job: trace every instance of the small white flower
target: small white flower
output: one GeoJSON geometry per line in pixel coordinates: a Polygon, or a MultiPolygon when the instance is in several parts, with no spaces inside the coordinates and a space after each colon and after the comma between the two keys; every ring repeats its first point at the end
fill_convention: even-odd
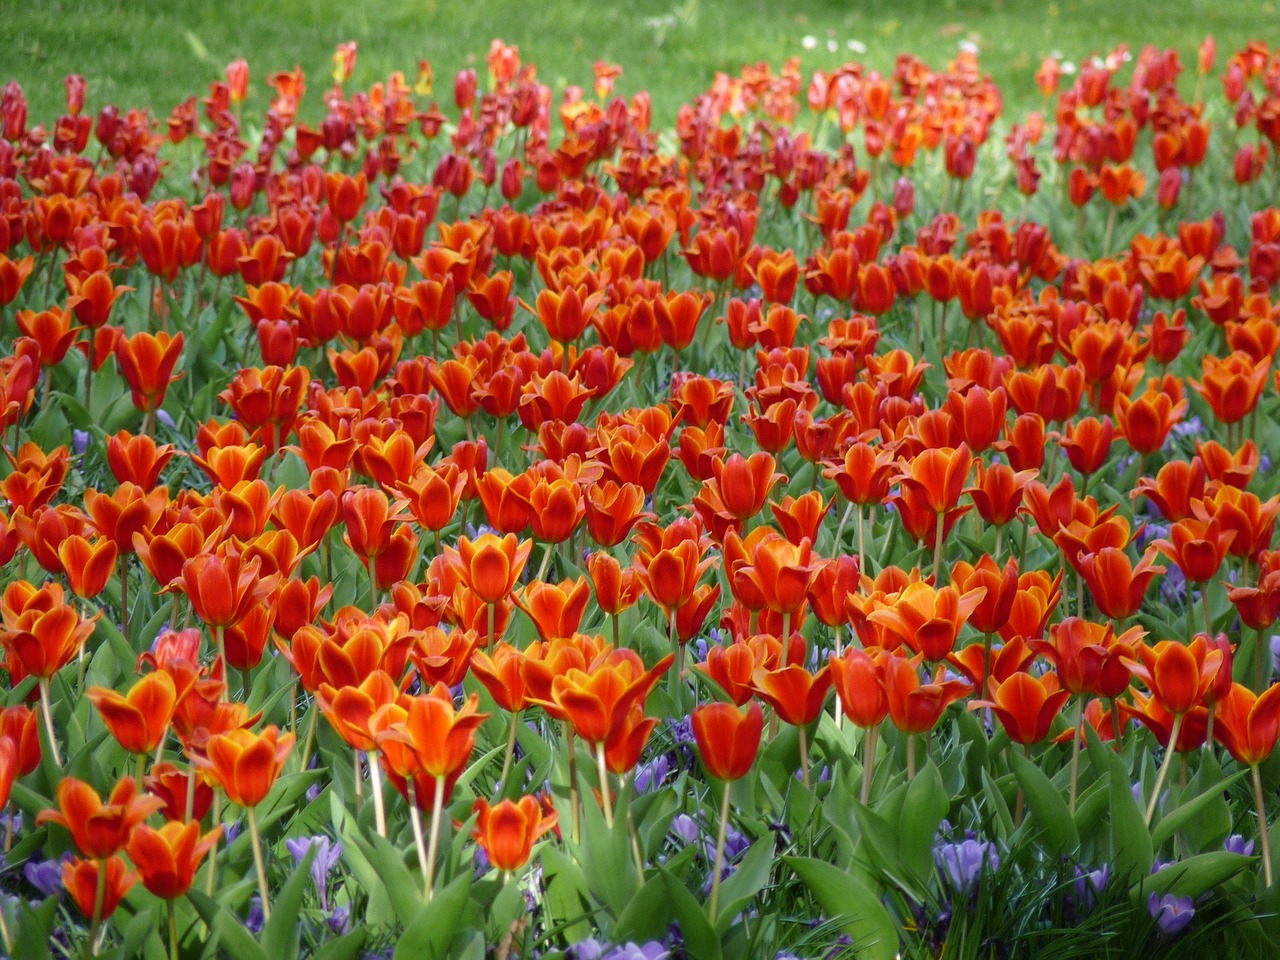
{"type": "Polygon", "coordinates": [[[967,39],[965,40],[961,40],[958,45],[960,50],[966,53],[975,54],[979,52],[979,48],[977,44],[967,39]]]}
{"type": "Polygon", "coordinates": [[[1066,61],[1061,64],[1061,72],[1065,75],[1072,75],[1076,74],[1078,69],[1076,64],[1070,61],[1066,61]]]}
{"type": "Polygon", "coordinates": [[[860,55],[867,53],[867,46],[859,40],[851,39],[847,41],[846,46],[849,51],[860,55]]]}
{"type": "Polygon", "coordinates": [[[816,48],[818,43],[817,38],[811,35],[807,35],[801,38],[801,45],[804,50],[812,50],[816,48]]]}
{"type": "Polygon", "coordinates": [[[832,53],[836,53],[839,47],[838,42],[834,39],[829,39],[827,42],[827,47],[828,51],[832,53]]]}

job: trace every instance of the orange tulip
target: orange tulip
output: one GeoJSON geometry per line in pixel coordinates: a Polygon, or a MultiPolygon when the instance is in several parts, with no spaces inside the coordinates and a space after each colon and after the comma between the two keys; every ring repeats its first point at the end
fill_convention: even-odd
{"type": "Polygon", "coordinates": [[[951,653],[960,631],[987,594],[987,588],[981,585],[961,595],[955,587],[949,586],[938,589],[927,583],[918,581],[910,584],[893,599],[891,606],[871,612],[867,618],[898,635],[907,645],[930,661],[941,660],[951,653]]]}
{"type": "Polygon", "coordinates": [[[1162,707],[1175,716],[1184,714],[1202,703],[1216,679],[1223,662],[1223,652],[1211,644],[1204,635],[1199,635],[1189,644],[1168,640],[1157,643],[1154,648],[1143,645],[1138,648],[1139,659],[1124,658],[1123,662],[1129,667],[1134,676],[1142,680],[1162,707]]]}
{"type": "Polygon", "coordinates": [[[643,703],[661,675],[671,668],[675,654],[669,654],[647,671],[638,655],[626,648],[615,651],[598,663],[585,669],[570,669],[552,681],[550,706],[566,717],[579,737],[594,745],[602,745],[612,737],[623,725],[633,704],[643,703]]]}
{"type": "Polygon", "coordinates": [[[509,596],[523,570],[533,546],[532,541],[519,541],[513,533],[501,538],[493,534],[485,534],[472,541],[465,537],[459,539],[456,552],[458,568],[465,583],[485,604],[492,604],[504,600],[509,596]]]}
{"type": "Polygon", "coordinates": [[[426,694],[405,698],[402,703],[382,707],[373,716],[369,727],[379,748],[400,776],[421,771],[451,786],[467,763],[474,747],[475,732],[489,715],[478,712],[478,695],[471,695],[459,710],[447,688],[438,684],[426,694]]]}
{"type": "Polygon", "coordinates": [[[1222,529],[1221,523],[1216,517],[1205,523],[1194,518],[1186,518],[1173,524],[1170,530],[1170,537],[1153,541],[1154,546],[1180,569],[1188,581],[1195,583],[1206,583],[1217,574],[1227,554],[1228,549],[1235,536],[1235,531],[1222,529]]]}
{"type": "Polygon", "coordinates": [[[63,864],[62,877],[64,886],[84,916],[101,920],[111,917],[124,897],[137,881],[137,876],[128,870],[125,861],[119,855],[101,859],[83,859],[73,858],[63,864]],[[98,893],[100,872],[105,866],[106,878],[102,885],[103,895],[99,909],[98,893]]]}
{"type": "Polygon", "coordinates": [[[1237,351],[1225,359],[1210,355],[1202,356],[1203,380],[1188,379],[1187,383],[1204,398],[1219,421],[1225,424],[1237,423],[1254,411],[1265,387],[1271,366],[1269,361],[1257,363],[1246,353],[1237,351]]]}
{"type": "Polygon", "coordinates": [[[1048,639],[1035,639],[1029,642],[1031,649],[1051,662],[1064,688],[1073,695],[1088,694],[1114,700],[1130,686],[1130,672],[1125,660],[1135,658],[1144,633],[1141,627],[1133,627],[1116,636],[1113,623],[1097,623],[1074,617],[1069,617],[1050,628],[1048,639]]]}
{"type": "Polygon", "coordinates": [[[998,717],[1012,741],[1025,745],[1039,743],[1047,737],[1053,722],[1070,695],[1069,691],[1060,688],[1056,676],[1051,673],[1036,677],[1024,672],[1017,672],[1003,682],[989,680],[992,700],[981,700],[970,702],[969,710],[988,708],[998,717]]]}
{"type": "Polygon", "coordinates": [[[143,823],[133,829],[126,848],[139,873],[144,887],[154,895],[163,899],[175,899],[186,894],[192,885],[196,872],[207,853],[216,845],[223,832],[220,825],[202,836],[199,822],[194,820],[186,824],[170,820],[157,830],[143,823]]]}
{"type": "Polygon", "coordinates": [[[803,667],[794,664],[780,669],[768,670],[758,667],[753,675],[752,686],[757,695],[772,707],[783,721],[795,726],[807,726],[816,720],[821,713],[833,682],[832,672],[828,665],[812,675],[803,667]]]}
{"type": "Polygon", "coordinates": [[[162,405],[169,384],[175,379],[171,374],[182,352],[184,337],[181,332],[172,337],[163,331],[155,335],[140,331],[129,338],[122,337],[116,344],[115,353],[122,374],[130,387],[134,407],[145,413],[155,412],[162,405]]]}
{"type": "Polygon", "coordinates": [[[105,804],[91,785],[69,775],[57,785],[58,809],[43,809],[37,816],[37,825],[56,823],[68,830],[75,845],[82,855],[93,860],[105,860],[123,849],[132,830],[164,805],[162,799],[144,794],[139,796],[137,782],[131,777],[122,778],[113,789],[105,804]]]}
{"type": "Polygon", "coordinates": [[[758,451],[747,458],[735,453],[726,459],[713,461],[713,468],[715,483],[725,507],[730,514],[740,520],[746,520],[755,516],[762,510],[770,492],[775,484],[785,477],[774,471],[775,459],[768,452],[758,451]]]}
{"type": "MultiPolygon", "coordinates": [[[[755,544],[747,562],[735,564],[732,577],[746,579],[767,608],[783,615],[793,614],[805,604],[810,586],[818,573],[818,566],[814,561],[810,540],[803,539],[796,545],[774,534],[765,537],[755,544]]],[[[729,536],[736,539],[736,533],[729,536]]]]}
{"type": "Polygon", "coordinates": [[[172,678],[166,671],[156,671],[141,677],[124,696],[113,689],[95,686],[88,689],[86,696],[97,709],[109,731],[127,752],[137,754],[150,754],[155,752],[164,739],[175,710],[179,694],[172,678]]]}
{"type": "Polygon", "coordinates": [[[114,573],[117,551],[115,543],[111,539],[97,538],[91,541],[80,535],[72,535],[58,543],[57,552],[72,591],[82,598],[92,598],[100,594],[114,573]]]}
{"type": "Polygon", "coordinates": [[[632,606],[638,600],[643,588],[633,568],[629,566],[624,570],[616,558],[604,551],[598,551],[591,554],[587,561],[587,570],[592,582],[596,603],[605,614],[616,616],[632,606]]]}
{"type": "Polygon", "coordinates": [[[1098,608],[1106,616],[1120,621],[1132,616],[1139,610],[1150,583],[1156,575],[1165,572],[1165,567],[1155,565],[1155,548],[1150,548],[1135,567],[1123,549],[1107,545],[1096,553],[1084,553],[1079,558],[1079,570],[1098,608]]]}
{"type": "Polygon", "coordinates": [[[1139,454],[1151,454],[1160,449],[1173,426],[1180,420],[1188,408],[1188,403],[1185,398],[1176,398],[1164,390],[1149,389],[1134,399],[1123,393],[1116,397],[1115,414],[1118,427],[1132,448],[1139,454]]]}
{"type": "Polygon", "coordinates": [[[581,577],[575,580],[565,580],[558,584],[535,581],[529,584],[515,602],[532,620],[539,635],[544,641],[571,636],[576,633],[581,623],[590,594],[586,579],[581,577]]]}
{"type": "Polygon", "coordinates": [[[239,555],[223,556],[205,553],[184,561],[180,578],[173,586],[187,595],[197,616],[208,625],[217,628],[239,623],[249,611],[274,593],[280,581],[280,575],[260,576],[261,561],[257,558],[246,561],[239,555]]]}
{"type": "Polygon", "coordinates": [[[357,686],[334,687],[327,683],[321,683],[316,693],[316,703],[339,736],[355,750],[370,752],[376,749],[376,742],[370,724],[373,715],[384,706],[398,701],[400,689],[390,675],[381,669],[375,669],[357,686]]]}
{"type": "Polygon", "coordinates": [[[193,762],[222,789],[231,803],[244,808],[254,808],[265,799],[281,772],[295,741],[293,732],[281,736],[278,727],[270,725],[257,734],[243,728],[210,736],[205,748],[206,757],[193,757],[193,762]]]}
{"type": "Polygon", "coordinates": [[[1227,696],[1217,703],[1215,735],[1239,763],[1252,766],[1265,761],[1274,750],[1280,728],[1280,685],[1271,685],[1260,696],[1242,684],[1233,683],[1227,696]]]}
{"type": "Polygon", "coordinates": [[[909,658],[890,656],[885,659],[883,668],[885,692],[888,700],[889,716],[895,727],[904,733],[911,734],[925,733],[933,729],[945,709],[952,703],[960,699],[972,690],[972,684],[958,679],[943,681],[945,668],[940,664],[932,682],[921,682],[919,668],[922,657],[909,658]]]}
{"type": "Polygon", "coordinates": [[[705,704],[695,708],[691,716],[692,731],[705,767],[710,775],[723,781],[732,781],[744,777],[754,764],[759,747],[763,728],[763,712],[759,704],[752,702],[744,715],[737,705],[725,703],[705,704]]]}
{"type": "Polygon", "coordinates": [[[834,685],[845,715],[855,725],[865,728],[878,727],[888,714],[888,702],[883,685],[881,663],[884,655],[850,646],[842,656],[831,655],[830,662],[834,685]]]}
{"type": "Polygon", "coordinates": [[[11,622],[6,615],[6,629],[0,636],[6,655],[5,665],[10,674],[12,684],[29,675],[45,680],[50,678],[76,657],[93,630],[100,613],[85,621],[74,608],[62,602],[62,588],[55,584],[51,584],[38,591],[33,591],[33,596],[46,598],[47,602],[31,606],[11,622]]]}
{"type": "Polygon", "coordinates": [[[533,845],[542,836],[556,827],[558,818],[555,812],[545,813],[537,798],[523,795],[518,802],[506,798],[492,807],[485,798],[478,798],[472,808],[477,818],[472,835],[495,868],[506,874],[522,868],[530,857],[533,845]]]}

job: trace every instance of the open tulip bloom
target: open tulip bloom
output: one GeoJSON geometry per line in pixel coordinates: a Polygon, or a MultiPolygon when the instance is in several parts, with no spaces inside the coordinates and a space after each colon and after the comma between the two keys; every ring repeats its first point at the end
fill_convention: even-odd
{"type": "Polygon", "coordinates": [[[398,955],[537,957],[949,955],[965,949],[1118,957],[1181,949],[1264,957],[1280,939],[1272,837],[1280,699],[1270,638],[1280,620],[1280,371],[1279,50],[1263,39],[1222,54],[1210,37],[1193,60],[1137,42],[1071,65],[1052,57],[1002,92],[967,46],[942,68],[904,54],[884,73],[860,62],[805,73],[799,58],[722,74],[663,128],[648,94],[604,60],[554,88],[506,42],[444,84],[427,61],[373,82],[353,42],[338,46],[330,80],[239,61],[165,115],[101,102],[97,81],[67,77],[65,114],[48,116],[15,79],[0,91],[0,626],[0,798],[9,902],[0,903],[2,953],[194,958],[398,955]]]}

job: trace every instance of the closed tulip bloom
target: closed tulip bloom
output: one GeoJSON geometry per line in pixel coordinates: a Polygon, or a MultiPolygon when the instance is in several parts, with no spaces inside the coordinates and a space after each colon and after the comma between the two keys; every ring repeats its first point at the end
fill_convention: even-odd
{"type": "Polygon", "coordinates": [[[534,844],[542,836],[557,826],[556,812],[545,813],[536,797],[524,796],[518,801],[506,799],[492,806],[483,798],[478,798],[472,808],[477,818],[472,835],[496,869],[508,873],[519,869],[527,863],[534,844]]]}
{"type": "Polygon", "coordinates": [[[489,651],[477,650],[472,656],[471,671],[474,676],[489,692],[499,707],[511,713],[521,711],[529,707],[528,690],[524,677],[525,653],[505,642],[500,642],[489,651]]]}
{"type": "Polygon", "coordinates": [[[1030,648],[1052,663],[1062,686],[1073,695],[1091,694],[1113,700],[1129,687],[1131,675],[1126,660],[1135,658],[1145,632],[1141,627],[1133,627],[1116,636],[1112,622],[1098,623],[1075,617],[1069,617],[1050,628],[1048,638],[1029,641],[1030,648]]]}
{"type": "Polygon", "coordinates": [[[912,460],[900,462],[900,471],[897,479],[903,487],[917,492],[922,496],[930,511],[936,514],[945,512],[957,504],[964,490],[972,465],[972,455],[967,445],[962,443],[959,447],[930,448],[923,451],[912,460]]]}
{"type": "Polygon", "coordinates": [[[1132,616],[1140,609],[1147,590],[1154,577],[1165,572],[1165,567],[1155,565],[1155,548],[1147,551],[1135,567],[1124,549],[1108,546],[1095,553],[1083,553],[1079,559],[1079,570],[1101,612],[1112,619],[1122,620],[1132,616]]]}
{"type": "Polygon", "coordinates": [[[137,875],[127,869],[125,861],[119,855],[106,858],[71,859],[63,864],[62,873],[63,884],[78,908],[85,917],[103,920],[111,917],[124,897],[137,881],[137,875]],[[96,910],[100,871],[105,868],[106,873],[100,910],[96,910]]]}
{"type": "Polygon", "coordinates": [[[274,592],[280,580],[279,575],[260,577],[261,561],[256,558],[246,561],[240,555],[222,556],[205,552],[183,562],[181,577],[175,586],[187,595],[198,617],[212,627],[225,627],[237,623],[244,618],[250,608],[262,602],[274,592]]]}
{"type": "Polygon", "coordinates": [[[8,802],[14,781],[20,776],[19,755],[19,747],[16,741],[10,736],[0,736],[0,808],[4,807],[8,802]]]}
{"type": "Polygon", "coordinates": [[[603,745],[606,767],[611,772],[619,776],[623,776],[631,772],[639,762],[652,731],[657,727],[660,720],[656,717],[646,717],[644,706],[639,702],[633,703],[622,724],[603,745]]]}
{"type": "Polygon", "coordinates": [[[741,778],[749,772],[757,756],[763,728],[763,711],[758,703],[752,702],[744,714],[736,705],[725,703],[705,704],[695,708],[691,716],[692,730],[706,770],[711,776],[724,781],[733,781],[741,778]]]}
{"type": "Polygon", "coordinates": [[[12,684],[27,676],[34,676],[41,679],[50,678],[75,658],[94,629],[99,614],[85,621],[74,608],[61,602],[61,587],[56,595],[50,594],[52,602],[44,609],[29,609],[0,635],[6,654],[5,664],[10,673],[12,684]]]}
{"type": "Polygon", "coordinates": [[[154,412],[162,405],[168,386],[173,379],[172,372],[182,352],[184,337],[181,332],[172,337],[164,331],[154,335],[140,331],[129,338],[122,337],[116,344],[115,354],[122,374],[130,388],[134,405],[141,412],[154,412]]]}
{"type": "Polygon", "coordinates": [[[721,497],[728,512],[739,519],[744,520],[754,517],[762,510],[772,487],[784,477],[775,471],[775,461],[773,456],[763,451],[757,451],[748,458],[736,453],[725,459],[712,462],[714,475],[721,497]]]}
{"type": "Polygon", "coordinates": [[[465,537],[459,539],[457,549],[463,579],[472,591],[485,603],[495,603],[509,596],[524,567],[533,546],[532,541],[519,541],[513,533],[501,538],[493,534],[485,534],[472,541],[465,537]]]}
{"type": "Polygon", "coordinates": [[[529,616],[543,641],[574,635],[581,624],[590,595],[586,578],[581,577],[575,580],[567,580],[554,584],[537,581],[530,583],[516,600],[516,605],[529,616]]]}
{"type": "Polygon", "coordinates": [[[1157,643],[1154,647],[1142,646],[1138,648],[1139,660],[1124,658],[1134,676],[1144,683],[1161,706],[1174,715],[1184,714],[1202,703],[1216,679],[1223,662],[1223,651],[1212,645],[1204,635],[1199,635],[1189,644],[1168,640],[1157,643]]]}
{"type": "Polygon", "coordinates": [[[833,653],[830,658],[830,666],[836,691],[847,718],[855,725],[865,728],[877,727],[888,714],[888,701],[883,687],[880,661],[883,656],[854,647],[849,647],[840,658],[833,653]]]}
{"type": "Polygon", "coordinates": [[[890,655],[884,662],[884,685],[889,707],[889,716],[894,726],[903,733],[912,734],[925,733],[933,729],[948,706],[972,691],[972,684],[960,679],[943,680],[944,668],[939,666],[932,682],[921,682],[919,671],[920,656],[910,659],[890,655]]]}
{"type": "Polygon", "coordinates": [[[153,754],[163,741],[173,716],[179,694],[170,674],[164,671],[155,671],[142,677],[123,695],[113,689],[96,686],[89,688],[86,695],[96,708],[111,734],[127,752],[137,754],[153,754]]]}
{"type": "Polygon", "coordinates": [[[1188,581],[1195,583],[1206,583],[1218,573],[1226,556],[1231,542],[1235,536],[1235,531],[1223,529],[1220,521],[1216,517],[1206,523],[1194,518],[1188,518],[1175,522],[1170,529],[1170,537],[1156,540],[1154,544],[1164,556],[1178,566],[1188,581]]]}
{"type": "Polygon", "coordinates": [[[220,825],[202,836],[199,823],[194,820],[184,824],[171,820],[156,830],[144,823],[137,825],[130,836],[126,850],[138,870],[144,887],[154,895],[163,899],[175,899],[186,894],[192,885],[196,872],[207,853],[216,845],[223,832],[220,825]]]}
{"type": "Polygon", "coordinates": [[[1266,384],[1271,362],[1256,363],[1243,351],[1236,351],[1224,359],[1209,355],[1202,357],[1203,376],[1202,380],[1188,379],[1188,384],[1200,394],[1210,406],[1216,418],[1224,424],[1236,423],[1248,416],[1256,407],[1266,384]]]}
{"type": "Polygon", "coordinates": [[[989,658],[984,643],[969,644],[949,656],[946,661],[977,687],[981,687],[985,671],[989,677],[1001,683],[1016,673],[1026,671],[1036,656],[1021,634],[1014,634],[1011,639],[1002,644],[991,646],[989,658]]]}
{"type": "Polygon", "coordinates": [[[122,778],[114,787],[105,804],[93,786],[69,775],[59,783],[57,791],[58,809],[43,809],[37,817],[37,825],[56,823],[68,830],[76,847],[83,856],[95,860],[107,859],[123,849],[132,829],[164,805],[161,799],[148,795],[139,795],[136,781],[131,777],[122,778]]]}
{"type": "Polygon", "coordinates": [[[73,592],[83,598],[92,598],[101,593],[114,573],[117,556],[117,546],[111,539],[97,538],[91,541],[82,536],[73,534],[60,542],[57,547],[58,556],[73,592]]]}
{"type": "Polygon", "coordinates": [[[951,570],[951,585],[963,596],[978,588],[985,588],[985,595],[969,614],[968,622],[982,633],[994,633],[1008,621],[1018,589],[1018,568],[1016,560],[1010,559],[1003,568],[999,567],[989,554],[983,554],[976,565],[963,561],[956,563],[951,570]]]}
{"type": "Polygon", "coordinates": [[[292,732],[281,736],[278,727],[271,725],[258,734],[242,728],[211,736],[206,746],[206,758],[197,757],[192,760],[222,788],[230,802],[243,808],[253,808],[264,800],[282,771],[286,760],[295,742],[295,736],[292,732]]]}
{"type": "Polygon", "coordinates": [[[1024,672],[1014,674],[1003,682],[990,681],[992,699],[971,702],[969,709],[989,708],[1000,720],[1011,740],[1024,745],[1039,743],[1047,737],[1053,722],[1070,695],[1069,691],[1060,688],[1056,676],[1051,673],[1036,677],[1024,672]]]}
{"type": "Polygon", "coordinates": [[[704,559],[699,543],[692,539],[687,539],[666,548],[660,549],[648,557],[638,551],[633,562],[636,575],[647,595],[668,613],[684,605],[693,597],[702,574],[716,562],[712,557],[704,559]]]}
{"type": "Polygon", "coordinates": [[[378,668],[357,686],[344,686],[336,688],[323,682],[316,693],[316,702],[335,731],[352,749],[369,752],[377,748],[370,726],[371,717],[382,707],[399,699],[400,689],[390,675],[378,668]]]}
{"type": "Polygon", "coordinates": [[[1215,736],[1240,764],[1253,765],[1266,760],[1274,750],[1280,728],[1280,685],[1271,685],[1259,696],[1243,684],[1233,683],[1227,696],[1217,703],[1215,736]]]}
{"type": "Polygon", "coordinates": [[[587,570],[592,582],[596,603],[604,613],[615,616],[634,605],[642,593],[643,588],[633,568],[629,566],[624,570],[617,559],[607,552],[598,551],[592,553],[587,561],[587,570]]]}
{"type": "Polygon", "coordinates": [[[1118,427],[1134,451],[1140,454],[1152,454],[1160,449],[1173,426],[1180,421],[1188,408],[1188,401],[1184,398],[1175,400],[1168,392],[1150,389],[1134,399],[1123,393],[1116,397],[1115,412],[1118,427]]]}
{"type": "Polygon", "coordinates": [[[806,603],[809,588],[820,569],[814,560],[810,540],[802,539],[798,546],[781,537],[770,536],[757,543],[747,563],[739,564],[733,571],[734,577],[745,577],[758,593],[767,608],[781,614],[792,614],[806,603]]]}

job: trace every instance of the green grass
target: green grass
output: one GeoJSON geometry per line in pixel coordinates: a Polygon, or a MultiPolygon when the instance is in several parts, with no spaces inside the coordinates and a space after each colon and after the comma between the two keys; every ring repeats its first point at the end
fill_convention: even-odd
{"type": "Polygon", "coordinates": [[[632,0],[625,2],[478,0],[410,0],[362,4],[341,0],[221,0],[201,4],[182,0],[0,0],[0,80],[18,79],[31,99],[31,119],[50,124],[63,109],[62,76],[76,71],[88,78],[91,108],[109,101],[122,106],[149,105],[162,116],[185,97],[202,94],[229,61],[241,55],[249,60],[259,108],[265,101],[264,76],[300,64],[308,74],[312,111],[329,79],[332,49],[339,42],[356,39],[360,47],[354,82],[366,85],[399,68],[412,80],[420,57],[433,61],[437,96],[451,98],[452,74],[467,63],[483,68],[489,40],[496,36],[516,45],[556,92],[571,82],[590,88],[594,60],[605,59],[625,67],[617,92],[651,91],[657,123],[671,123],[679,105],[707,87],[717,71],[737,71],[743,64],[801,56],[805,72],[857,59],[886,71],[901,50],[940,65],[964,41],[975,43],[1010,105],[1027,110],[1039,103],[1032,76],[1043,55],[1056,51],[1075,61],[1120,42],[1178,47],[1189,67],[1204,33],[1214,33],[1222,59],[1252,36],[1266,36],[1279,11],[1276,0],[1066,0],[1045,4],[1022,0],[686,0],[632,0]],[[866,54],[849,52],[849,41],[866,45],[866,54]],[[804,50],[804,37],[816,38],[816,48],[804,50]]]}

